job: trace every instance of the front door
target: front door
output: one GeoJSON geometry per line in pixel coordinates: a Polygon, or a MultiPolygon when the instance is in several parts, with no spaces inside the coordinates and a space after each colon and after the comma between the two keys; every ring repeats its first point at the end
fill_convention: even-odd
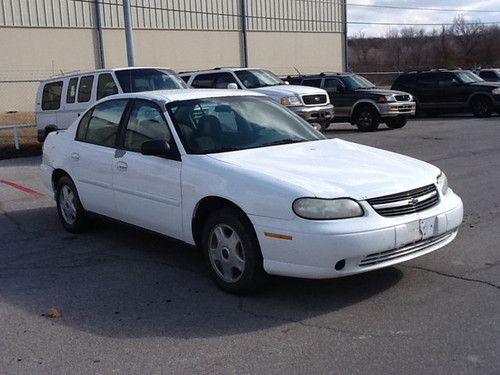
{"type": "Polygon", "coordinates": [[[117,150],[113,159],[113,187],[117,212],[120,220],[153,230],[172,237],[178,238],[182,237],[181,194],[181,162],[164,157],[144,155],[140,152],[143,141],[163,139],[173,143],[169,128],[162,112],[156,104],[147,100],[134,100],[129,118],[122,132],[121,150],[117,150]]]}

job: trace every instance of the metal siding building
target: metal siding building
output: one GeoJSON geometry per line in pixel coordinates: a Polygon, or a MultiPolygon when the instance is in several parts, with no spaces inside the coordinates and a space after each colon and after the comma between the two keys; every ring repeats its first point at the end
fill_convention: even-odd
{"type": "MultiPolygon", "coordinates": [[[[245,57],[243,45],[243,19],[246,19],[248,66],[268,68],[279,74],[295,73],[296,69],[304,73],[337,70],[344,70],[343,54],[345,1],[339,0],[130,0],[134,33],[136,65],[163,66],[179,71],[208,68],[219,66],[243,66],[245,57]],[[246,18],[242,16],[242,2],[246,5],[246,18]]],[[[0,80],[42,79],[63,72],[100,68],[102,57],[107,67],[127,65],[122,0],[0,0],[0,43],[2,50],[0,57],[0,80]],[[100,55],[97,15],[97,5],[101,15],[103,55],[100,55]]],[[[7,105],[1,104],[0,111],[7,105]]]]}

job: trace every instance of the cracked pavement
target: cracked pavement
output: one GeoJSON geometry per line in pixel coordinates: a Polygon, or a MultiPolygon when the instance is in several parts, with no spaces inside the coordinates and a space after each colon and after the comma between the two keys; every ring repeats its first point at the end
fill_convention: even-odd
{"type": "MultiPolygon", "coordinates": [[[[437,119],[412,120],[404,129],[363,134],[344,124],[332,125],[327,135],[403,153],[434,163],[446,172],[452,188],[463,198],[465,206],[464,222],[455,241],[441,250],[395,267],[347,278],[321,281],[271,277],[267,286],[256,294],[240,297],[226,294],[217,289],[209,278],[201,255],[195,249],[146,231],[98,218],[89,232],[77,235],[65,232],[58,221],[53,201],[48,197],[37,197],[0,184],[0,367],[2,374],[62,373],[152,373],[250,373],[383,373],[387,374],[412,373],[498,374],[500,370],[500,228],[500,118],[480,119],[457,116],[437,119]],[[49,308],[57,308],[63,315],[56,319],[47,318],[49,308]]],[[[38,175],[39,157],[0,161],[0,178],[41,191],[38,175]]]]}

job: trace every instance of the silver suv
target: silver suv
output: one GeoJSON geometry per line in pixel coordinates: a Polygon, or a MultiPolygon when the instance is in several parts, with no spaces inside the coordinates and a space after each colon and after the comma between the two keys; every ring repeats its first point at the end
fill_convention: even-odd
{"type": "Polygon", "coordinates": [[[318,129],[323,131],[333,121],[334,109],[325,90],[318,88],[302,86],[290,85],[283,81],[273,73],[268,70],[248,68],[217,68],[210,70],[180,73],[181,78],[189,85],[195,88],[248,89],[257,91],[266,95],[285,106],[291,110],[318,129]]]}

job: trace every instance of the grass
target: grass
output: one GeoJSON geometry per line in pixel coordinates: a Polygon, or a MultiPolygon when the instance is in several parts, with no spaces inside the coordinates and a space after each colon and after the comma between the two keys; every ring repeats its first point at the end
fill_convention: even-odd
{"type": "Polygon", "coordinates": [[[14,144],[13,129],[1,130],[2,125],[21,124],[34,124],[35,120],[34,112],[24,112],[4,113],[6,112],[0,114],[0,160],[18,157],[41,155],[42,151],[42,145],[38,141],[36,128],[26,128],[18,129],[20,148],[20,150],[16,150],[14,144]]]}

